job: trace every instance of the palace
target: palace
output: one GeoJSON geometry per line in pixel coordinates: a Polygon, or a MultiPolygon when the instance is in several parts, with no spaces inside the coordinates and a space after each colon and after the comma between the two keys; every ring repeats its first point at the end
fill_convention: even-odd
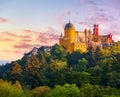
{"type": "Polygon", "coordinates": [[[110,46],[113,42],[112,38],[112,34],[111,33],[107,35],[99,35],[99,34],[98,30],[99,32],[98,26],[99,26],[98,24],[94,24],[93,27],[93,32],[90,30],[85,29],[84,32],[78,31],[76,31],[74,25],[70,22],[66,24],[64,30],[64,35],[61,34],[59,41],[59,44],[65,48],[70,52],[77,51],[83,52],[87,52],[91,46],[94,49],[92,50],[96,50],[97,47],[103,48],[101,47],[106,47],[110,46]]]}

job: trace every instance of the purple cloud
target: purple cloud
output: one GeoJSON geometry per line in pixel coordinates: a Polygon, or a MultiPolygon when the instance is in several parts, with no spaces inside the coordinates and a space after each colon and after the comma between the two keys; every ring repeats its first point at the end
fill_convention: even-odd
{"type": "Polygon", "coordinates": [[[1,17],[0,18],[0,23],[4,23],[9,22],[9,20],[5,18],[1,17]]]}
{"type": "Polygon", "coordinates": [[[59,37],[58,35],[55,35],[51,33],[40,33],[37,39],[38,42],[42,45],[55,45],[53,44],[58,43],[59,37]]]}

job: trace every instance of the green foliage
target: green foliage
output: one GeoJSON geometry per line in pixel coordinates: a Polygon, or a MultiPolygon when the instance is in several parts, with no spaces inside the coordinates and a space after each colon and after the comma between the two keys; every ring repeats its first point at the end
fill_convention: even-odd
{"type": "Polygon", "coordinates": [[[39,52],[38,58],[41,63],[44,64],[46,63],[46,60],[43,52],[41,52],[40,54],[39,52]]]}
{"type": "Polygon", "coordinates": [[[10,69],[11,80],[14,82],[14,81],[22,79],[21,78],[22,73],[22,69],[21,66],[16,62],[18,61],[14,61],[9,65],[11,66],[10,69]]]}
{"type": "Polygon", "coordinates": [[[68,72],[64,74],[66,75],[65,79],[66,83],[73,84],[75,83],[78,87],[80,87],[85,84],[86,84],[90,82],[89,78],[90,80],[89,76],[90,77],[89,73],[85,72],[68,72]]]}
{"type": "Polygon", "coordinates": [[[52,53],[49,52],[45,53],[45,58],[47,63],[50,63],[52,58],[51,54],[52,53]]]}
{"type": "Polygon", "coordinates": [[[36,72],[37,70],[41,65],[38,59],[35,55],[30,56],[32,57],[27,57],[25,64],[25,71],[28,72],[36,72]]]}
{"type": "Polygon", "coordinates": [[[75,84],[65,84],[64,86],[56,85],[55,88],[45,97],[79,97],[80,93],[79,88],[78,90],[78,86],[77,88],[75,84]]]}
{"type": "Polygon", "coordinates": [[[53,59],[57,59],[66,60],[64,59],[67,54],[68,54],[67,50],[64,50],[66,49],[61,46],[56,44],[56,45],[53,46],[50,52],[53,57],[53,59]]]}
{"type": "Polygon", "coordinates": [[[78,70],[82,72],[83,71],[87,70],[88,61],[84,58],[83,58],[80,60],[79,58],[78,63],[78,70]]]}
{"type": "Polygon", "coordinates": [[[118,90],[114,88],[108,87],[110,86],[106,87],[102,87],[101,85],[101,87],[97,85],[93,85],[88,84],[84,85],[81,89],[80,87],[80,93],[83,94],[79,97],[120,97],[120,90],[118,90]]]}
{"type": "Polygon", "coordinates": [[[47,86],[40,86],[38,87],[37,87],[31,90],[31,92],[33,96],[34,97],[44,97],[52,90],[47,86]]]}
{"type": "Polygon", "coordinates": [[[54,60],[56,61],[52,61],[50,64],[50,68],[52,71],[59,70],[65,68],[67,64],[66,61],[54,60]]]}
{"type": "Polygon", "coordinates": [[[0,81],[0,97],[31,97],[31,94],[27,94],[27,92],[24,92],[21,87],[20,83],[18,81],[14,84],[13,85],[9,82],[1,80],[0,81]]]}
{"type": "Polygon", "coordinates": [[[67,55],[67,60],[69,65],[73,66],[78,64],[78,61],[81,57],[82,59],[82,54],[79,52],[74,52],[72,53],[67,55]]]}
{"type": "Polygon", "coordinates": [[[22,71],[21,66],[15,61],[14,61],[10,64],[13,65],[11,67],[12,71],[11,69],[11,74],[16,75],[21,75],[22,71]]]}
{"type": "Polygon", "coordinates": [[[112,47],[111,45],[111,51],[113,55],[120,54],[120,42],[115,43],[112,47]]]}

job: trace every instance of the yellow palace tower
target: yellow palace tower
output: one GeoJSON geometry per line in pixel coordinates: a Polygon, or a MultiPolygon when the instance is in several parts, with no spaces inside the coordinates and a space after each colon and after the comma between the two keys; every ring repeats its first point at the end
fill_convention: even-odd
{"type": "Polygon", "coordinates": [[[70,22],[66,24],[64,30],[64,37],[61,33],[60,41],[59,39],[59,44],[65,48],[70,52],[72,52],[78,50],[84,52],[86,52],[86,44],[80,43],[78,43],[77,38],[77,31],[75,31],[75,29],[74,25],[70,22]]]}

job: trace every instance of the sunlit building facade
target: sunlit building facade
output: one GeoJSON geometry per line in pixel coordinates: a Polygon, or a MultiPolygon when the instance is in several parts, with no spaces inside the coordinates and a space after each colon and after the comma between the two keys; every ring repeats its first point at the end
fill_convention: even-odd
{"type": "Polygon", "coordinates": [[[96,50],[97,47],[103,48],[101,47],[107,47],[111,45],[113,43],[112,36],[111,34],[105,35],[99,35],[99,27],[98,29],[99,25],[97,24],[96,23],[93,27],[93,32],[90,30],[85,29],[83,32],[79,31],[76,31],[74,25],[70,22],[66,24],[64,30],[64,35],[61,34],[59,41],[59,44],[69,51],[69,52],[78,51],[83,52],[87,52],[91,46],[94,49],[92,50],[96,50]]]}

